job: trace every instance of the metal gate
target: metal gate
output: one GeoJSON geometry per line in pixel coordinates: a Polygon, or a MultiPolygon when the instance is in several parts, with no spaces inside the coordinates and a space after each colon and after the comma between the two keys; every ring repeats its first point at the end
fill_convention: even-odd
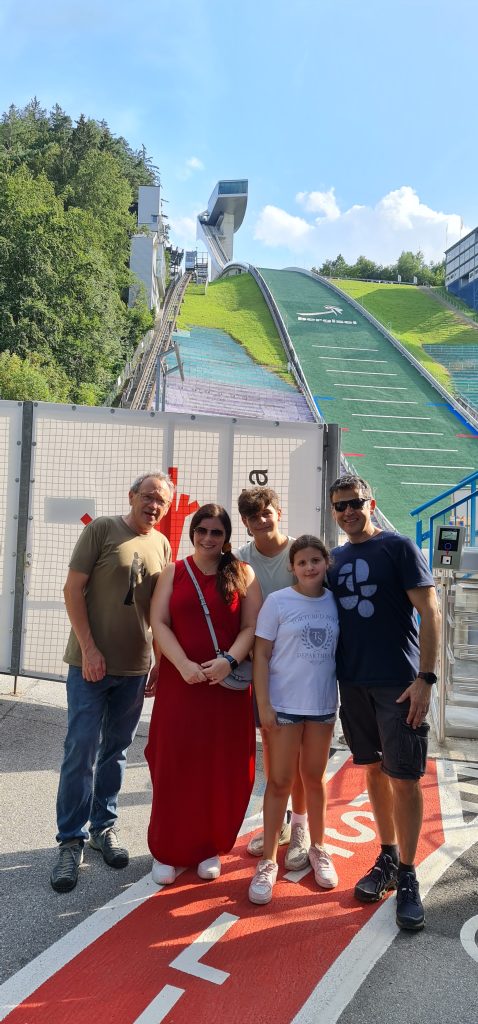
{"type": "Polygon", "coordinates": [[[67,669],[61,660],[69,628],[62,595],[70,554],[85,523],[100,515],[116,515],[128,512],[128,491],[133,480],[145,470],[169,470],[178,485],[174,503],[164,527],[176,558],[189,552],[188,520],[196,508],[208,501],[217,501],[231,512],[234,546],[245,542],[248,536],[237,512],[237,497],[243,488],[258,484],[272,486],[281,496],[284,531],[294,535],[304,532],[318,533],[333,541],[333,527],[326,513],[326,484],[339,473],[339,428],[313,423],[276,423],[227,417],[213,417],[35,403],[0,402],[0,429],[4,443],[0,472],[3,517],[1,557],[2,579],[0,637],[0,671],[29,676],[65,678],[67,669]]]}

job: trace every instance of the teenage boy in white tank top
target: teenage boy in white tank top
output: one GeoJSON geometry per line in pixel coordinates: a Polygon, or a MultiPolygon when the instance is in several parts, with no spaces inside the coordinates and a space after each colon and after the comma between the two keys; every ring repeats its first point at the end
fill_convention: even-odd
{"type": "MultiPolygon", "coordinates": [[[[294,580],[289,569],[289,549],[294,539],[282,533],[280,529],[281,511],[279,497],[273,489],[266,487],[254,487],[242,491],[238,499],[238,508],[243,522],[253,539],[234,552],[238,558],[251,565],[259,581],[264,599],[271,593],[289,586],[294,580]]],[[[289,811],[280,832],[279,845],[288,845],[285,860],[286,870],[300,870],[308,865],[308,851],[310,843],[307,821],[305,796],[298,761],[296,775],[291,792],[292,814],[289,822],[289,811]]],[[[261,857],[263,852],[263,831],[250,840],[247,849],[254,856],[261,857]]],[[[261,729],[263,751],[264,773],[267,780],[269,763],[266,732],[261,729]]],[[[255,705],[256,723],[259,728],[259,719],[255,705]]]]}

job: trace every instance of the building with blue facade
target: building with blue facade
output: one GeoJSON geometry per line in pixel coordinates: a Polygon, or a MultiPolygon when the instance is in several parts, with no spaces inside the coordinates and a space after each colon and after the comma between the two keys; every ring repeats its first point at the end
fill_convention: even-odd
{"type": "Polygon", "coordinates": [[[447,290],[453,293],[471,307],[478,310],[478,228],[476,228],[459,241],[446,250],[445,282],[447,290]]]}

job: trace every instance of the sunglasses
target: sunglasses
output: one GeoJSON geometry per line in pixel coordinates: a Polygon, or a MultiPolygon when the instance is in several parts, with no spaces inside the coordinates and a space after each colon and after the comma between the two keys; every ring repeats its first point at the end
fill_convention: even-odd
{"type": "Polygon", "coordinates": [[[212,538],[217,539],[225,537],[225,531],[220,529],[212,529],[208,530],[207,528],[200,526],[194,527],[194,532],[200,537],[205,537],[209,534],[212,538]]]}
{"type": "Polygon", "coordinates": [[[354,499],[342,500],[332,502],[332,506],[336,512],[344,512],[348,506],[349,507],[354,510],[359,510],[363,509],[365,502],[372,500],[369,498],[352,498],[354,499]]]}

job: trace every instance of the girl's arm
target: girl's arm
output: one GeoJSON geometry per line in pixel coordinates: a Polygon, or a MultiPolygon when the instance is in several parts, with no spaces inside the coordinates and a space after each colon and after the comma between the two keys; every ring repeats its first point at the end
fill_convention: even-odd
{"type": "MultiPolygon", "coordinates": [[[[227,653],[231,654],[238,663],[244,660],[252,649],[257,618],[262,602],[262,594],[260,586],[251,567],[245,566],[247,574],[247,589],[245,597],[241,599],[241,610],[240,631],[227,653]]],[[[203,663],[202,666],[210,683],[217,683],[224,679],[230,672],[230,662],[224,658],[215,658],[203,663]]]]}
{"type": "Polygon", "coordinates": [[[154,639],[161,652],[176,668],[186,682],[190,684],[206,681],[206,676],[199,664],[188,659],[170,627],[170,617],[169,606],[172,593],[175,570],[175,564],[169,564],[162,572],[154,591],[150,609],[150,622],[154,639]]]}
{"type": "Polygon", "coordinates": [[[277,723],[276,714],[269,700],[269,664],[273,649],[273,641],[265,639],[260,637],[256,637],[254,648],[253,669],[253,679],[261,726],[266,731],[277,728],[277,723]]]}

